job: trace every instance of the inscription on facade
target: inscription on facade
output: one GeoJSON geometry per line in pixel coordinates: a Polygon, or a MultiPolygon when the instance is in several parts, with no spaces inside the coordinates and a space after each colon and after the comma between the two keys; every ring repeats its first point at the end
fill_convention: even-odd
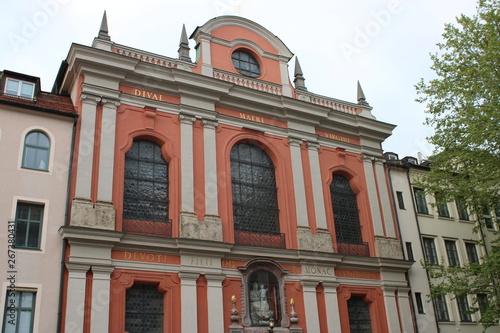
{"type": "Polygon", "coordinates": [[[139,96],[155,100],[162,101],[163,101],[163,97],[162,94],[152,92],[140,89],[134,89],[134,94],[135,96],[139,96]]]}
{"type": "Polygon", "coordinates": [[[381,278],[379,272],[365,271],[352,270],[340,269],[336,269],[335,272],[338,277],[356,278],[363,279],[373,279],[377,280],[381,278]]]}
{"type": "Polygon", "coordinates": [[[157,254],[140,252],[136,252],[124,251],[123,254],[123,258],[121,258],[125,260],[142,261],[148,262],[163,263],[167,263],[167,255],[163,254],[157,254]]]}
{"type": "Polygon", "coordinates": [[[303,273],[308,274],[314,275],[333,276],[334,274],[334,269],[330,267],[312,266],[302,266],[303,270],[303,273]]]}
{"type": "Polygon", "coordinates": [[[251,115],[243,113],[240,112],[239,115],[240,118],[243,119],[252,121],[257,122],[264,123],[264,118],[262,117],[251,115]]]}

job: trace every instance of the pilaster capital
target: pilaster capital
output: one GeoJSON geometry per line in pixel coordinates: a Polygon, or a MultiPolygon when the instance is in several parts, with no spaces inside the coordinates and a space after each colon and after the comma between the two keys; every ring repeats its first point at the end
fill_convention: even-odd
{"type": "Polygon", "coordinates": [[[109,108],[116,110],[121,104],[122,103],[118,100],[104,97],[105,98],[101,98],[101,103],[102,103],[104,107],[109,108]]]}
{"type": "Polygon", "coordinates": [[[95,275],[96,273],[98,274],[109,275],[114,271],[115,267],[111,266],[104,266],[96,265],[92,265],[92,271],[95,275]]]}
{"type": "Polygon", "coordinates": [[[84,102],[83,103],[92,105],[96,106],[101,102],[101,98],[102,97],[89,94],[81,94],[80,97],[80,101],[84,102]]]}
{"type": "Polygon", "coordinates": [[[289,136],[287,139],[290,146],[299,147],[300,147],[303,141],[302,139],[294,137],[289,136]]]}
{"type": "Polygon", "coordinates": [[[82,273],[86,274],[88,270],[89,270],[91,266],[86,264],[81,264],[68,262],[68,263],[65,264],[67,269],[69,273],[82,273]]]}
{"type": "Polygon", "coordinates": [[[195,116],[189,114],[181,113],[179,115],[179,120],[180,120],[182,124],[192,125],[196,119],[195,116]]]}
{"type": "Polygon", "coordinates": [[[224,281],[225,277],[224,275],[208,274],[206,274],[204,275],[206,279],[208,284],[212,285],[216,285],[222,287],[222,282],[224,281]]]}
{"type": "Polygon", "coordinates": [[[201,273],[191,272],[179,272],[178,275],[181,280],[181,284],[189,284],[189,282],[194,282],[196,285],[196,280],[199,278],[200,274],[201,273]]]}
{"type": "Polygon", "coordinates": [[[315,141],[307,141],[306,143],[306,147],[310,150],[314,151],[318,151],[320,147],[320,146],[319,142],[315,141]]]}
{"type": "Polygon", "coordinates": [[[302,286],[304,289],[304,291],[316,291],[316,288],[319,283],[319,281],[309,280],[302,280],[301,282],[302,286]]]}
{"type": "Polygon", "coordinates": [[[204,128],[213,129],[215,129],[218,125],[218,121],[215,119],[211,119],[203,118],[201,123],[204,128]]]}

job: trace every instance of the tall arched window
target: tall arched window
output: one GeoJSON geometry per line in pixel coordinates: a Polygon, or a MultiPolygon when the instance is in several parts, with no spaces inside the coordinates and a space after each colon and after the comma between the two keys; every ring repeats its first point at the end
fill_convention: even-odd
{"type": "Polygon", "coordinates": [[[130,150],[126,153],[125,160],[123,212],[124,227],[127,231],[160,236],[165,236],[167,226],[150,222],[169,222],[168,217],[168,165],[162,155],[160,146],[153,142],[146,140],[135,140],[130,150]]]}
{"type": "Polygon", "coordinates": [[[353,191],[347,178],[339,174],[334,174],[330,189],[334,218],[334,222],[336,234],[336,239],[338,244],[339,252],[345,253],[351,250],[360,250],[355,247],[350,247],[346,244],[354,244],[360,245],[364,244],[362,240],[361,227],[359,218],[359,214],[356,195],[353,191]]]}
{"type": "Polygon", "coordinates": [[[32,131],[27,134],[25,138],[22,165],[23,168],[27,168],[48,171],[49,154],[50,150],[50,140],[48,136],[42,132],[38,131],[32,131]]]}
{"type": "Polygon", "coordinates": [[[264,238],[256,234],[279,234],[279,214],[277,198],[277,190],[275,176],[275,168],[271,160],[265,151],[259,147],[253,144],[244,142],[235,145],[232,149],[230,154],[232,183],[233,211],[234,225],[235,231],[241,231],[241,233],[236,232],[236,243],[248,243],[248,245],[255,245],[277,247],[283,247],[284,237],[279,243],[273,245],[274,239],[264,238]],[[256,238],[259,238],[265,243],[259,243],[256,238]],[[243,237],[238,239],[238,234],[243,237]]]}

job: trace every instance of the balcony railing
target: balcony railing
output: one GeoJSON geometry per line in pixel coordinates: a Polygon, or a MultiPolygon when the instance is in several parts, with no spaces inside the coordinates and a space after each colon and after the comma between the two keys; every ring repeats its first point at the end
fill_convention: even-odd
{"type": "Polygon", "coordinates": [[[282,248],[286,248],[285,235],[281,233],[264,233],[248,231],[239,230],[235,230],[235,244],[244,245],[257,246],[261,247],[282,248]]]}
{"type": "Polygon", "coordinates": [[[365,242],[361,244],[347,243],[338,243],[338,253],[348,255],[360,256],[364,256],[368,257],[370,256],[368,243],[365,242]]]}
{"type": "Polygon", "coordinates": [[[160,221],[148,221],[128,219],[123,219],[123,232],[143,235],[163,237],[172,237],[172,220],[160,221]]]}

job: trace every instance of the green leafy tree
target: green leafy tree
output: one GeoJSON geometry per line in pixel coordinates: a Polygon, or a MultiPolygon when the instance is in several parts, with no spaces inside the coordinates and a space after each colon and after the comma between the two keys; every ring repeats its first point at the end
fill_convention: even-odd
{"type": "MultiPolygon", "coordinates": [[[[474,215],[479,217],[475,232],[480,232],[484,222],[481,218],[485,211],[499,210],[500,196],[500,0],[479,0],[476,14],[471,17],[463,15],[457,18],[457,25],[446,24],[443,35],[444,41],[438,45],[439,51],[431,56],[432,66],[437,78],[426,82],[422,79],[416,86],[419,97],[417,101],[426,104],[427,124],[434,128],[434,134],[428,139],[435,147],[430,170],[419,182],[429,193],[438,194],[441,202],[452,201],[465,202],[474,215]]],[[[497,233],[494,240],[489,239],[492,246],[480,264],[472,264],[461,268],[427,267],[436,282],[431,288],[433,296],[449,293],[459,296],[482,294],[487,296],[472,305],[471,311],[476,311],[481,307],[481,322],[487,327],[500,320],[500,251],[494,249],[500,245],[497,233]]]]}

